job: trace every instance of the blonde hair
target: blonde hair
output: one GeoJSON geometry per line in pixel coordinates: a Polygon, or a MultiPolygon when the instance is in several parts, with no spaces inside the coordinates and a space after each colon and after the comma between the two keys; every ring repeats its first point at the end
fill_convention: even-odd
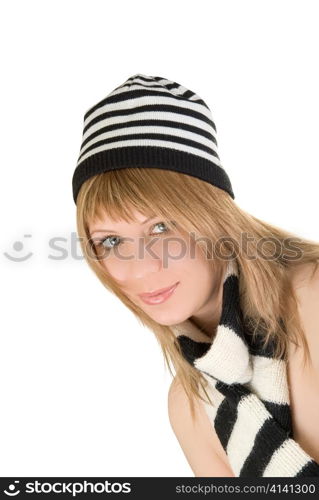
{"type": "Polygon", "coordinates": [[[172,365],[189,399],[191,413],[194,418],[194,396],[205,401],[201,394],[201,388],[207,397],[206,402],[213,404],[205,389],[207,382],[199,370],[190,365],[183,356],[175,336],[169,326],[158,324],[124,294],[98,259],[89,232],[89,222],[103,219],[103,212],[116,220],[132,221],[132,207],[144,214],[162,217],[166,222],[172,219],[189,234],[196,233],[199,237],[198,245],[214,266],[222,265],[223,260],[214,257],[204,241],[221,242],[226,255],[235,251],[239,274],[240,303],[244,320],[254,334],[257,330],[263,333],[265,346],[270,340],[275,340],[275,357],[287,356],[288,340],[297,345],[300,337],[304,348],[304,365],[311,359],[310,352],[297,310],[297,300],[287,271],[300,264],[313,263],[316,271],[319,259],[319,243],[308,240],[263,221],[242,210],[226,192],[200,179],[173,171],[156,168],[138,168],[134,167],[106,172],[92,177],[82,184],[77,199],[77,229],[83,254],[88,264],[104,286],[118,297],[136,316],[141,323],[153,331],[161,347],[166,365],[173,377],[172,365]],[[241,243],[242,234],[249,235],[246,246],[241,243]],[[263,258],[259,256],[261,241],[263,258]]]}

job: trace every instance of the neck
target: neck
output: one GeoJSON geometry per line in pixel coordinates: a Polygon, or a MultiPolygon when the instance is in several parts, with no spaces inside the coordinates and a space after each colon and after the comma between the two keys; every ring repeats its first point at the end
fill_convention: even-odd
{"type": "Polygon", "coordinates": [[[217,327],[220,321],[222,309],[223,293],[223,278],[225,270],[225,266],[221,265],[218,274],[217,284],[208,300],[194,315],[190,317],[190,321],[194,324],[211,339],[213,339],[216,333],[217,327]]]}

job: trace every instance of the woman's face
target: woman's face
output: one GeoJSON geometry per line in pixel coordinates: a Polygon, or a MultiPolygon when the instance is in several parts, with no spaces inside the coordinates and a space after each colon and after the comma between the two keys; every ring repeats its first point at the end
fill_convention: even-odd
{"type": "Polygon", "coordinates": [[[219,277],[215,276],[212,270],[211,261],[204,256],[195,242],[185,231],[178,230],[176,225],[173,229],[167,227],[164,220],[159,217],[149,219],[140,212],[133,210],[136,222],[116,221],[106,215],[103,219],[89,226],[90,235],[102,264],[121,288],[124,294],[128,297],[156,322],[163,325],[173,325],[192,317],[207,321],[211,319],[210,315],[214,308],[214,302],[219,289],[219,277]],[[148,299],[139,294],[166,289],[171,287],[171,291],[156,298],[148,299]]]}

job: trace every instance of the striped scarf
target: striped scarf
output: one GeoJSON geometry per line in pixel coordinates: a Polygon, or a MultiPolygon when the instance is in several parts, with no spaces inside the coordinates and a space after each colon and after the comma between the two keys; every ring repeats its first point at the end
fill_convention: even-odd
{"type": "Polygon", "coordinates": [[[286,363],[283,357],[279,359],[273,356],[274,346],[271,342],[263,350],[260,336],[252,343],[252,336],[244,325],[239,299],[239,283],[237,262],[229,261],[223,283],[223,291],[222,314],[212,342],[199,340],[200,330],[189,319],[171,327],[181,347],[183,355],[189,363],[199,370],[209,383],[207,390],[214,404],[204,403],[207,414],[228,457],[230,465],[236,477],[296,477],[319,476],[319,464],[301,448],[293,438],[292,422],[287,379],[286,363]]]}

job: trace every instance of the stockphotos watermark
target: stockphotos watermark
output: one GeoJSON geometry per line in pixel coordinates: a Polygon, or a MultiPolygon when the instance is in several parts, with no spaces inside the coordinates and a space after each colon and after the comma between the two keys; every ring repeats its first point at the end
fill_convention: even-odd
{"type": "MultiPolygon", "coordinates": [[[[195,233],[191,232],[185,237],[162,235],[149,238],[144,236],[136,238],[127,237],[109,236],[103,238],[90,238],[83,243],[83,247],[88,258],[97,261],[116,259],[124,261],[131,260],[144,260],[148,255],[156,260],[161,259],[163,267],[167,267],[169,260],[179,260],[184,258],[195,259],[197,255],[195,246],[200,243],[201,247],[207,249],[206,255],[208,259],[232,260],[242,253],[246,259],[251,260],[259,259],[272,260],[278,260],[278,258],[289,261],[299,260],[302,256],[302,250],[296,245],[300,239],[291,237],[280,240],[275,237],[256,238],[248,233],[241,233],[239,241],[227,236],[221,237],[214,241],[205,237],[196,237],[195,233]],[[161,241],[160,252],[154,251],[154,247],[158,241],[161,241]],[[113,237],[119,241],[109,244],[113,237]]],[[[81,260],[85,258],[81,250],[81,241],[76,232],[71,232],[69,238],[58,236],[53,236],[46,241],[47,251],[46,258],[56,261],[63,261],[68,259],[81,260]]],[[[32,244],[32,234],[24,234],[22,238],[13,242],[10,250],[2,253],[9,260],[16,263],[28,261],[36,254],[32,244]]]]}
{"type": "Polygon", "coordinates": [[[52,493],[59,494],[70,494],[75,498],[77,494],[96,493],[111,493],[115,494],[120,493],[131,493],[131,482],[111,482],[107,480],[103,482],[93,482],[85,480],[81,482],[63,482],[59,481],[51,483],[37,480],[33,482],[26,482],[24,491],[21,489],[19,480],[15,480],[4,490],[4,494],[10,497],[19,495],[20,493],[37,494],[48,494],[52,493]]]}

